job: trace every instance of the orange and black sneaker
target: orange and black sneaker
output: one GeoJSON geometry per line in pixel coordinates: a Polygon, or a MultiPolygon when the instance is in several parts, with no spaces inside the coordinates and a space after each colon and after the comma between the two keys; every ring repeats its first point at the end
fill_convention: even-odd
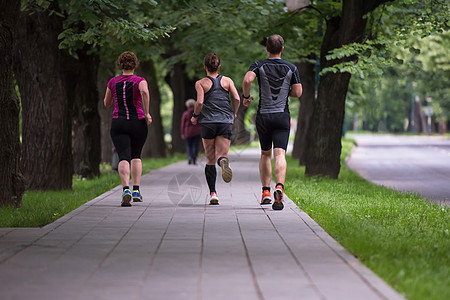
{"type": "Polygon", "coordinates": [[[275,190],[274,193],[274,202],[272,206],[272,209],[275,210],[282,210],[284,207],[283,191],[283,187],[281,185],[277,185],[275,190]]]}
{"type": "Polygon", "coordinates": [[[262,196],[260,204],[263,205],[271,204],[272,203],[272,199],[271,194],[269,190],[263,190],[262,196]]]}

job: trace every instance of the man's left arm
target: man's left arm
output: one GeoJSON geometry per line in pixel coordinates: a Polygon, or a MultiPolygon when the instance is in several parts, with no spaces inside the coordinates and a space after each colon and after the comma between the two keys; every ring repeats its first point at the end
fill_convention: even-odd
{"type": "Polygon", "coordinates": [[[289,96],[298,98],[301,97],[302,93],[302,85],[300,79],[299,73],[297,68],[295,66],[295,69],[293,71],[293,75],[291,79],[291,89],[289,93],[289,96]]]}
{"type": "Polygon", "coordinates": [[[289,94],[290,97],[294,97],[298,98],[301,97],[302,93],[302,85],[301,83],[297,83],[292,85],[289,94]]]}

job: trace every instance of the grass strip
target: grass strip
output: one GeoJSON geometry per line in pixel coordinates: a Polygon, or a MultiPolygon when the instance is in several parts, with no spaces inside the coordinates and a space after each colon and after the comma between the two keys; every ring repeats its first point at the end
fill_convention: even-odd
{"type": "Polygon", "coordinates": [[[418,195],[402,193],[370,183],[345,166],[344,158],[349,155],[354,141],[344,140],[340,174],[338,180],[319,177],[308,177],[304,175],[304,167],[298,167],[298,161],[289,156],[285,193],[335,239],[362,262],[408,299],[450,299],[450,208],[430,203],[418,195]]]}
{"type": "MultiPolygon", "coordinates": [[[[23,196],[23,204],[21,208],[6,207],[0,208],[0,227],[38,227],[43,226],[52,222],[89,201],[120,184],[120,178],[117,172],[111,172],[111,166],[102,165],[103,170],[100,177],[92,179],[74,177],[72,186],[72,190],[56,191],[26,191],[23,196]]],[[[151,170],[160,168],[178,161],[185,159],[185,155],[178,154],[165,158],[157,158],[143,159],[143,173],[147,173],[151,170]]]]}

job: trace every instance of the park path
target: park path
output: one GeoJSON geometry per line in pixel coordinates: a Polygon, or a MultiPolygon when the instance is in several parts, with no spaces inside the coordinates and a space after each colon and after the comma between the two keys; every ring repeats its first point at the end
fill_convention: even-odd
{"type": "Polygon", "coordinates": [[[141,183],[144,201],[129,208],[120,208],[121,187],[114,188],[43,228],[0,228],[0,299],[162,299],[166,300],[177,299],[283,299],[403,299],[400,295],[364,266],[335,241],[315,222],[288,199],[284,211],[274,211],[268,206],[259,206],[260,188],[258,169],[258,149],[248,149],[230,153],[233,181],[226,185],[219,176],[217,187],[221,206],[207,206],[207,189],[202,161],[198,166],[190,166],[182,162],[154,171],[144,176],[141,183]]]}
{"type": "Polygon", "coordinates": [[[381,185],[404,192],[416,193],[438,204],[450,206],[450,139],[443,136],[405,136],[382,134],[352,134],[351,137],[355,139],[357,145],[347,160],[347,165],[366,179],[376,184],[381,185]]]}

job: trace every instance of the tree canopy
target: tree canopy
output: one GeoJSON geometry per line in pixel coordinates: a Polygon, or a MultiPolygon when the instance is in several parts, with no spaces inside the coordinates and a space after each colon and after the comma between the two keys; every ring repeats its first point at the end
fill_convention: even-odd
{"type": "MultiPolygon", "coordinates": [[[[312,144],[329,145],[319,152],[316,161],[325,161],[322,156],[334,151],[332,161],[338,159],[341,129],[345,108],[350,113],[373,123],[371,128],[379,128],[380,121],[386,130],[398,131],[405,127],[413,93],[423,99],[431,97],[435,114],[447,119],[450,107],[448,50],[450,42],[449,2],[444,0],[406,0],[396,1],[374,0],[361,2],[353,0],[333,1],[309,1],[310,5],[300,11],[287,11],[285,0],[167,0],[163,1],[121,0],[22,0],[22,13],[29,16],[39,14],[40,18],[48,17],[47,24],[58,21],[57,50],[74,59],[66,67],[66,73],[85,71],[103,80],[105,76],[103,71],[97,74],[99,66],[111,65],[119,53],[125,50],[134,50],[143,62],[149,62],[151,77],[160,77],[151,83],[159,88],[172,81],[171,94],[163,87],[163,102],[173,101],[172,118],[177,118],[186,96],[190,94],[193,81],[204,75],[202,59],[207,52],[216,52],[222,59],[222,72],[233,79],[238,89],[250,64],[266,57],[264,39],[271,34],[281,34],[287,43],[282,57],[294,63],[321,63],[319,88],[316,92],[312,114],[318,115],[311,122],[324,127],[313,134],[312,144]],[[325,126],[331,116],[336,116],[335,122],[325,126]],[[177,87],[172,85],[182,80],[183,84],[177,87]],[[352,80],[347,94],[348,82],[351,76],[352,80]]],[[[91,102],[78,104],[77,121],[73,124],[89,123],[97,108],[91,102]]],[[[69,110],[76,107],[70,101],[82,101],[70,98],[70,86],[66,86],[67,98],[61,99],[69,110]]],[[[97,87],[84,87],[87,95],[97,95],[90,99],[98,98],[97,87]]],[[[243,112],[241,116],[250,122],[254,107],[243,112]]],[[[170,123],[172,135],[176,135],[177,119],[170,123]]],[[[38,129],[24,122],[26,130],[38,129]]],[[[28,84],[16,76],[19,86],[28,84]]],[[[337,163],[332,173],[337,174],[340,168],[337,163]]],[[[89,129],[82,134],[89,140],[89,129]]],[[[22,99],[22,106],[27,107],[27,99],[22,99]]],[[[65,129],[65,135],[76,127],[65,129]]],[[[27,139],[23,139],[23,145],[27,145],[27,139]]]]}

